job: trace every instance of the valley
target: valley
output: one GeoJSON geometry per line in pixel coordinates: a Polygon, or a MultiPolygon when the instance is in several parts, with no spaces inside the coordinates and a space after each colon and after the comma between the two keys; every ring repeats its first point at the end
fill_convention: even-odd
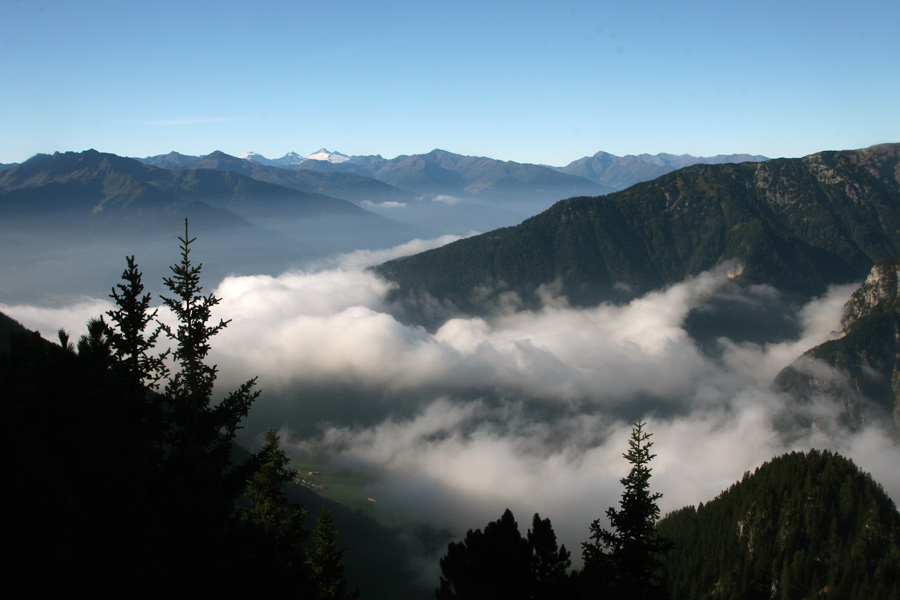
{"type": "MultiPolygon", "coordinates": [[[[560,541],[577,550],[588,527],[618,495],[623,443],[630,424],[645,418],[657,444],[653,481],[664,514],[710,501],[752,469],[786,452],[825,449],[851,458],[895,500],[900,496],[896,417],[895,264],[900,245],[900,144],[887,144],[858,150],[818,153],[802,158],[692,164],[618,191],[561,178],[565,173],[437,152],[388,160],[363,157],[276,166],[223,155],[153,157],[139,161],[93,151],[38,156],[0,174],[1,311],[51,341],[62,326],[77,339],[89,318],[112,309],[107,294],[133,253],[157,307],[186,217],[196,242],[191,256],[203,264],[204,288],[220,299],[213,314],[229,321],[209,353],[225,389],[257,376],[262,394],[242,423],[237,442],[252,449],[269,426],[279,430],[283,447],[306,472],[319,471],[297,495],[311,508],[323,501],[312,490],[323,483],[340,530],[348,530],[348,565],[361,565],[371,551],[360,531],[375,531],[400,557],[390,567],[412,598],[431,595],[448,541],[510,509],[518,515],[550,514],[560,541]],[[492,229],[500,213],[510,222],[492,229]]],[[[174,327],[172,313],[162,310],[158,320],[174,327]]]]}

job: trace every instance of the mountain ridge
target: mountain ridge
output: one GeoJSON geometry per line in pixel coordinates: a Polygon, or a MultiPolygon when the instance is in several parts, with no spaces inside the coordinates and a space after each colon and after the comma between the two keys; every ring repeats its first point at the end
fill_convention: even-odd
{"type": "Polygon", "coordinates": [[[278,273],[329,255],[367,248],[388,248],[422,236],[421,229],[365,210],[351,201],[277,185],[226,170],[157,168],[133,159],[92,151],[37,156],[0,174],[0,251],[4,276],[16,283],[3,289],[3,301],[40,296],[96,293],[97,285],[104,285],[103,269],[118,270],[120,253],[138,253],[146,266],[166,268],[163,240],[171,240],[184,231],[184,220],[189,218],[191,231],[200,235],[215,257],[210,273],[219,280],[230,273],[278,273]]]}
{"type": "MultiPolygon", "coordinates": [[[[304,158],[295,152],[290,152],[280,159],[269,159],[255,152],[244,153],[237,158],[266,166],[334,173],[341,172],[375,179],[389,185],[420,194],[440,195],[453,194],[476,197],[495,193],[507,200],[516,194],[535,195],[534,184],[541,179],[552,188],[536,194],[545,199],[548,194],[555,194],[554,200],[581,195],[597,195],[625,189],[636,183],[650,180],[683,167],[698,164],[716,164],[764,161],[769,159],[761,155],[741,154],[722,154],[709,157],[663,153],[619,156],[602,151],[573,161],[564,167],[500,160],[482,156],[466,156],[438,149],[422,154],[402,154],[388,160],[379,155],[347,155],[322,148],[304,158]],[[578,178],[571,180],[554,180],[543,169],[578,178]]],[[[209,157],[189,157],[174,152],[138,160],[167,168],[184,168],[190,161],[209,157]]]]}
{"type": "Polygon", "coordinates": [[[372,178],[348,173],[322,173],[307,169],[296,169],[271,166],[229,155],[219,150],[183,165],[185,169],[210,169],[222,171],[232,171],[254,179],[307,193],[318,194],[350,201],[358,204],[365,202],[409,202],[415,199],[415,194],[405,191],[372,178]]]}
{"type": "Polygon", "coordinates": [[[483,314],[491,300],[513,291],[528,307],[540,302],[538,291],[543,286],[556,286],[574,305],[590,305],[605,300],[621,300],[674,283],[734,258],[742,264],[741,282],[771,284],[786,291],[812,295],[824,292],[827,285],[860,280],[876,261],[900,252],[900,144],[888,144],[855,151],[823,152],[799,159],[774,159],[759,163],[690,166],[606,196],[573,198],[558,202],[548,210],[517,225],[469,238],[431,251],[382,264],[374,270],[399,285],[397,297],[429,296],[448,301],[459,310],[483,314]]]}
{"type": "Polygon", "coordinates": [[[355,156],[341,163],[330,163],[323,161],[308,162],[296,167],[328,171],[345,171],[374,178],[400,188],[427,195],[455,195],[474,198],[491,196],[502,201],[519,201],[552,198],[556,200],[586,193],[603,194],[612,190],[580,177],[561,173],[550,167],[481,157],[465,156],[438,149],[424,154],[402,155],[392,159],[385,159],[380,156],[355,156]]]}
{"type": "Polygon", "coordinates": [[[260,154],[251,151],[242,154],[237,157],[243,160],[247,160],[267,166],[272,166],[276,167],[285,166],[296,164],[303,164],[307,159],[292,151],[277,159],[269,159],[260,154]]]}
{"type": "Polygon", "coordinates": [[[608,186],[616,190],[621,190],[644,181],[649,181],[674,170],[697,164],[716,164],[750,162],[760,162],[770,159],[760,155],[739,154],[721,155],[710,157],[696,157],[688,154],[676,155],[661,153],[654,155],[646,154],[618,156],[601,151],[591,156],[576,160],[563,167],[557,167],[561,172],[581,176],[592,181],[608,186]]]}
{"type": "MultiPolygon", "coordinates": [[[[288,214],[320,214],[324,212],[366,214],[364,210],[347,201],[287,188],[255,179],[233,171],[221,171],[210,169],[167,169],[150,166],[133,159],[90,150],[80,153],[39,155],[4,173],[0,180],[0,193],[7,195],[18,190],[42,188],[48,185],[77,186],[84,189],[95,204],[89,208],[92,215],[132,207],[139,202],[146,209],[156,209],[161,214],[198,200],[211,206],[228,209],[240,216],[255,216],[262,206],[270,205],[269,210],[288,210],[288,214]]],[[[59,207],[65,200],[65,190],[57,194],[43,193],[39,199],[49,207],[59,207]]]]}

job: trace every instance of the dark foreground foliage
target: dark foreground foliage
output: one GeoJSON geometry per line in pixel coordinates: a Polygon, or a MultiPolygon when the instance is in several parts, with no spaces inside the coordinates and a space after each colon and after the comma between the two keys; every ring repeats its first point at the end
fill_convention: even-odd
{"type": "Polygon", "coordinates": [[[649,491],[650,436],[636,423],[625,456],[633,468],[622,481],[624,488],[619,508],[610,507],[606,513],[611,529],[604,529],[598,519],[591,523],[589,541],[583,544],[583,569],[569,572],[569,552],[558,546],[549,520],[535,516],[533,529],[523,538],[510,511],[481,530],[470,530],[463,541],[451,543],[440,563],[442,575],[437,600],[509,599],[717,600],[893,600],[900,597],[900,515],[883,489],[849,460],[826,450],[787,454],[766,463],[705,505],[683,508],[658,521],[657,494],[649,491]]]}
{"type": "Polygon", "coordinates": [[[507,509],[497,521],[489,523],[484,529],[469,530],[463,541],[450,543],[447,553],[440,561],[441,571],[440,586],[436,593],[437,600],[475,599],[482,600],[516,600],[524,598],[539,600],[553,600],[573,597],[575,579],[567,572],[571,563],[570,554],[564,546],[559,547],[549,519],[541,519],[538,513],[534,515],[532,527],[523,538],[511,510],[507,509]]]}
{"type": "Polygon", "coordinates": [[[663,557],[668,545],[667,541],[659,536],[656,527],[660,512],[657,503],[662,493],[650,493],[649,482],[651,471],[649,464],[656,455],[649,452],[654,444],[648,440],[652,435],[644,430],[645,422],[634,423],[628,451],[622,455],[632,465],[629,474],[620,480],[623,486],[619,509],[610,506],[605,513],[612,529],[603,528],[599,518],[590,525],[590,540],[582,545],[584,566],[580,579],[582,591],[586,597],[601,596],[625,600],[661,600],[667,597],[661,570],[663,557]]]}
{"type": "Polygon", "coordinates": [[[335,542],[314,549],[318,562],[337,554],[338,563],[328,574],[328,584],[342,594],[323,594],[305,547],[304,509],[288,501],[282,487],[293,476],[274,430],[267,435],[265,444],[251,459],[233,465],[235,432],[258,394],[252,379],[217,401],[212,395],[217,369],[205,363],[210,340],[228,322],[209,323],[216,296],[201,294],[200,267],[190,260],[191,242],[185,229],[181,258],[165,282],[172,295],[164,300],[177,318],[177,328],[157,324],[133,257],[128,259],[122,282],[111,294],[118,308],[88,324],[88,333],[73,344],[61,329],[58,346],[12,326],[8,345],[0,355],[0,438],[4,444],[6,494],[15,509],[4,511],[2,525],[7,585],[40,597],[71,597],[83,592],[95,597],[260,597],[343,598],[343,568],[335,542]],[[169,374],[163,355],[153,355],[154,342],[161,333],[173,340],[174,373],[169,374]]]}
{"type": "Polygon", "coordinates": [[[649,492],[650,462],[651,434],[644,431],[645,422],[634,423],[628,451],[622,455],[632,466],[629,475],[620,480],[624,487],[619,508],[610,507],[606,512],[612,529],[603,529],[599,519],[590,524],[590,541],[583,543],[584,570],[569,572],[570,554],[565,546],[559,547],[550,520],[534,515],[532,529],[523,537],[509,508],[499,520],[488,524],[484,530],[469,530],[463,541],[449,544],[447,553],[440,561],[441,573],[440,586],[436,593],[438,600],[488,600],[505,599],[558,600],[578,598],[604,598],[608,600],[661,600],[667,597],[661,574],[661,558],[667,543],[657,535],[655,526],[660,513],[656,503],[662,494],[649,492]]]}

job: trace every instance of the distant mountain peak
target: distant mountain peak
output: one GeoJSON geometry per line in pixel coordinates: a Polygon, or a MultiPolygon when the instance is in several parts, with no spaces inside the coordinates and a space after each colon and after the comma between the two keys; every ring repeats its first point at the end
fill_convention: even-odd
{"type": "Polygon", "coordinates": [[[163,168],[182,168],[191,162],[196,160],[200,157],[181,154],[175,150],[163,155],[149,156],[142,158],[136,158],[141,162],[148,165],[163,168]]]}
{"type": "Polygon", "coordinates": [[[314,153],[306,157],[309,160],[313,160],[324,161],[334,163],[342,163],[348,161],[350,157],[339,152],[332,152],[323,147],[314,153]]]}
{"type": "Polygon", "coordinates": [[[678,155],[667,153],[627,155],[619,156],[602,151],[599,151],[592,156],[579,159],[564,167],[557,168],[558,171],[568,174],[581,176],[594,182],[620,190],[640,182],[653,180],[666,173],[697,164],[713,164],[755,162],[767,160],[764,156],[744,154],[718,155],[710,157],[701,157],[684,154],[678,155]]]}
{"type": "Polygon", "coordinates": [[[269,159],[258,153],[250,151],[243,154],[238,157],[244,160],[251,161],[255,163],[267,166],[276,166],[276,167],[300,164],[307,160],[295,152],[288,152],[283,157],[276,159],[269,159]]]}
{"type": "Polygon", "coordinates": [[[300,164],[306,161],[307,159],[295,152],[292,151],[287,153],[279,159],[274,159],[270,162],[275,166],[285,166],[289,165],[300,164]]]}

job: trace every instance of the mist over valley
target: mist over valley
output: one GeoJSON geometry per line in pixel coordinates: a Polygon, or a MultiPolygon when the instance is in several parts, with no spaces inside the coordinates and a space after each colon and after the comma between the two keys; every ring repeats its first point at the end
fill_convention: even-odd
{"type": "MultiPolygon", "coordinates": [[[[900,495],[900,468],[896,392],[868,399],[861,377],[876,367],[867,353],[852,373],[840,370],[846,362],[815,362],[815,376],[835,383],[797,396],[794,387],[772,383],[805,352],[845,337],[845,304],[878,262],[900,253],[900,145],[890,144],[866,149],[767,161],[694,165],[660,164],[671,172],[620,191],[600,187],[627,177],[606,172],[606,183],[572,179],[562,170],[436,152],[386,161],[376,156],[275,166],[215,153],[202,157],[134,160],[96,152],[39,155],[0,176],[1,311],[51,340],[61,326],[77,338],[88,320],[114,308],[107,294],[133,253],[156,305],[187,217],[205,288],[221,300],[213,314],[231,322],[216,338],[209,359],[218,366],[221,390],[258,375],[262,395],[246,419],[238,441],[253,448],[273,424],[294,460],[324,460],[331,469],[348,469],[366,482],[360,494],[378,501],[366,510],[386,524],[429,527],[457,537],[511,509],[517,515],[550,515],[562,544],[579,549],[589,523],[617,501],[628,465],[621,459],[633,421],[646,420],[654,441],[653,489],[662,492],[662,513],[710,500],[747,472],[783,452],[816,448],[838,451],[876,478],[896,502],[900,495]]],[[[439,549],[431,548],[415,567],[425,591],[437,582],[439,549]]],[[[856,311],[895,311],[895,304],[856,302],[856,311]]],[[[883,358],[877,377],[895,377],[895,354],[883,358]]],[[[173,315],[162,306],[158,319],[174,325],[173,315]]]]}

